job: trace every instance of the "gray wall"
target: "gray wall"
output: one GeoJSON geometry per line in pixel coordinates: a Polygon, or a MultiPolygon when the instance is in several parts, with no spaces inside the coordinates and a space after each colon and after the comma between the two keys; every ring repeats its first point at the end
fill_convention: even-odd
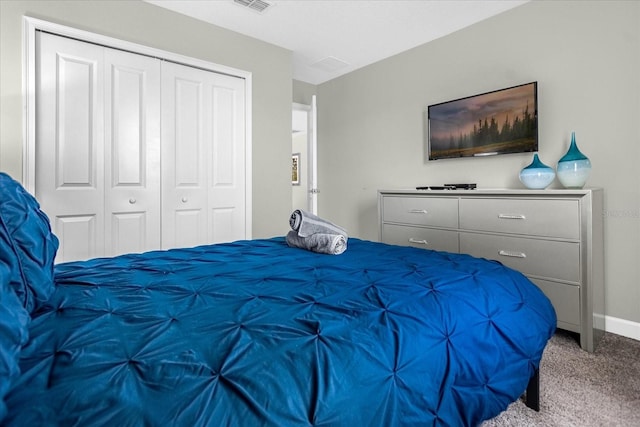
{"type": "Polygon", "coordinates": [[[311,105],[313,95],[317,95],[317,86],[312,84],[296,80],[293,80],[292,86],[293,94],[293,102],[306,105],[311,105]]]}
{"type": "Polygon", "coordinates": [[[267,237],[284,234],[287,230],[291,204],[291,186],[290,179],[292,79],[290,51],[168,11],[162,8],[136,0],[117,1],[12,1],[0,0],[0,169],[21,180],[22,170],[22,16],[26,15],[144,45],[252,72],[253,84],[253,237],[267,237]]]}
{"type": "Polygon", "coordinates": [[[453,182],[475,182],[481,187],[524,188],[518,181],[518,172],[532,160],[528,153],[485,158],[424,161],[424,109],[430,104],[532,81],[539,83],[539,154],[544,163],[554,166],[567,149],[571,131],[576,132],[578,146],[592,160],[593,170],[587,185],[605,189],[606,314],[617,318],[640,322],[640,87],[640,2],[630,1],[534,1],[493,18],[318,86],[319,213],[346,227],[351,235],[377,240],[377,190],[383,188],[410,188],[420,185],[453,182]]]}

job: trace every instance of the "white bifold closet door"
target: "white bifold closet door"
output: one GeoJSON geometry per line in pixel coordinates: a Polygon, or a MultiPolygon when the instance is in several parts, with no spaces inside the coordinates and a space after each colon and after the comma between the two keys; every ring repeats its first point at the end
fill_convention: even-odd
{"type": "Polygon", "coordinates": [[[162,189],[163,209],[162,248],[191,246],[236,240],[244,237],[245,222],[244,119],[244,79],[233,77],[167,62],[163,63],[162,74],[162,189]]]}
{"type": "Polygon", "coordinates": [[[61,242],[56,262],[183,246],[190,246],[245,238],[244,135],[244,79],[238,78],[50,34],[38,32],[36,40],[36,195],[61,242]]]}
{"type": "Polygon", "coordinates": [[[36,42],[38,52],[36,98],[37,110],[36,133],[36,196],[50,219],[53,230],[60,240],[57,261],[77,260],[160,248],[160,63],[154,59],[45,33],[38,32],[36,42]]]}

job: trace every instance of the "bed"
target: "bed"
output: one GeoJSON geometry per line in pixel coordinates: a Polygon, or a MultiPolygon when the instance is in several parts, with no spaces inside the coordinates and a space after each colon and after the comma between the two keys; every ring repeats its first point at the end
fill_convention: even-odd
{"type": "Polygon", "coordinates": [[[411,425],[474,426],[499,414],[528,390],[535,394],[538,367],[545,345],[556,329],[555,311],[543,293],[521,274],[496,262],[463,255],[397,246],[349,238],[348,249],[340,255],[326,255],[288,246],[283,237],[259,239],[53,265],[58,242],[36,200],[8,176],[0,173],[0,275],[2,279],[0,317],[0,424],[8,426],[390,426],[411,425]]]}

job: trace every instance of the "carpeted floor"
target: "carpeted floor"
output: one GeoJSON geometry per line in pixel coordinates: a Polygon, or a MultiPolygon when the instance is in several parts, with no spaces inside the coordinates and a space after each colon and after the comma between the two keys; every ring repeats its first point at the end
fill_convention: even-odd
{"type": "Polygon", "coordinates": [[[560,330],[549,342],[543,355],[540,372],[540,412],[536,412],[526,407],[522,401],[515,402],[504,412],[497,417],[482,424],[482,427],[509,426],[580,427],[640,427],[640,341],[635,340],[613,334],[607,332],[593,354],[580,349],[575,335],[560,330]]]}

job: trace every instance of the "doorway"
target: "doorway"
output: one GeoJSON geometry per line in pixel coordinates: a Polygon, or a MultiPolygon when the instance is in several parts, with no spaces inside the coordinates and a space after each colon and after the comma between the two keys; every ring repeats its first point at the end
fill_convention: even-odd
{"type": "Polygon", "coordinates": [[[311,105],[293,103],[292,108],[292,210],[302,209],[317,215],[317,196],[318,192],[317,183],[317,141],[316,126],[317,122],[316,109],[316,98],[314,94],[311,105]]]}

